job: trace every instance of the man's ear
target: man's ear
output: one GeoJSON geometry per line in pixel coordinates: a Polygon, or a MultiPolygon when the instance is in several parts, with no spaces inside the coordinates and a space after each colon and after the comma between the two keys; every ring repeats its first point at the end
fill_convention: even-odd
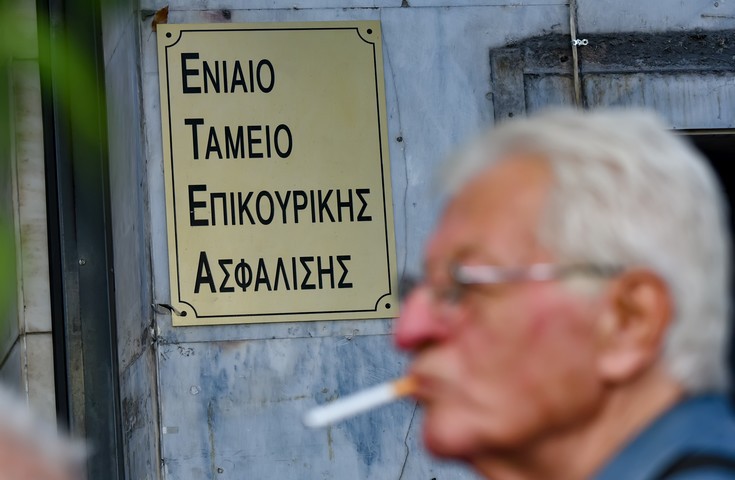
{"type": "Polygon", "coordinates": [[[613,280],[608,291],[609,295],[600,323],[600,354],[598,358],[598,368],[604,380],[613,383],[625,382],[648,370],[658,359],[662,348],[665,335],[673,315],[673,305],[672,298],[668,285],[659,275],[645,269],[627,270],[613,280]]]}

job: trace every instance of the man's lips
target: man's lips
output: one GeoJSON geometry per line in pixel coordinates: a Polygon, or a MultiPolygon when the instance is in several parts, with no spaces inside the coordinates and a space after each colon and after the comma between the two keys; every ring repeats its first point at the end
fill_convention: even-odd
{"type": "Polygon", "coordinates": [[[415,389],[413,395],[413,397],[421,403],[429,402],[438,395],[446,388],[445,383],[435,373],[429,372],[423,372],[418,369],[413,369],[409,372],[415,383],[415,389]]]}

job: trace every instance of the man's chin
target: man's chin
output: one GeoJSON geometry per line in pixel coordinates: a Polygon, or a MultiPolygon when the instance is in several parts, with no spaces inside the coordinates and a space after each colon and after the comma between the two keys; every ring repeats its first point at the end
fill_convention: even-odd
{"type": "Polygon", "coordinates": [[[466,459],[471,457],[477,451],[477,446],[467,431],[465,431],[455,422],[449,422],[450,419],[444,418],[445,421],[441,421],[425,418],[423,426],[423,439],[426,449],[433,455],[437,457],[449,459],[466,459]]]}
{"type": "Polygon", "coordinates": [[[515,452],[523,442],[523,438],[517,435],[512,437],[507,430],[496,430],[491,432],[482,428],[489,428],[489,426],[467,416],[464,409],[452,412],[447,409],[440,412],[428,410],[425,415],[423,421],[423,439],[426,449],[433,455],[441,458],[467,461],[471,463],[478,458],[484,458],[488,456],[503,456],[515,452]]]}

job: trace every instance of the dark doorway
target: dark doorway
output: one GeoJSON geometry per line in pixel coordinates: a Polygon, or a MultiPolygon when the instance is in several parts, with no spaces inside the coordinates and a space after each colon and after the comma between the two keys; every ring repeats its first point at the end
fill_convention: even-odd
{"type": "MultiPolygon", "coordinates": [[[[729,205],[729,215],[731,236],[735,230],[735,175],[733,171],[735,156],[735,131],[708,131],[706,132],[692,132],[687,135],[697,148],[706,155],[717,174],[725,192],[729,205]]],[[[735,384],[735,328],[732,329],[729,353],[730,373],[733,386],[735,384]]],[[[733,282],[733,311],[731,315],[731,325],[735,320],[735,282],[733,282]]],[[[731,238],[732,249],[735,257],[735,244],[731,238]]],[[[735,272],[735,260],[731,260],[733,267],[735,272]]],[[[735,389],[731,389],[735,394],[735,389]]]]}

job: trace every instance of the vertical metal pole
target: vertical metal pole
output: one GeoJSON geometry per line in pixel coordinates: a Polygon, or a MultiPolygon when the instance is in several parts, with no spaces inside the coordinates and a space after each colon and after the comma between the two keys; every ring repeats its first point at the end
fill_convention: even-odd
{"type": "Polygon", "coordinates": [[[578,109],[581,105],[581,85],[579,71],[579,64],[577,38],[577,30],[576,26],[577,8],[576,0],[569,0],[569,16],[573,66],[573,75],[574,95],[575,105],[578,109]]]}
{"type": "Polygon", "coordinates": [[[57,167],[58,152],[68,150],[62,130],[66,130],[57,114],[57,94],[53,90],[54,83],[51,77],[52,66],[50,10],[49,0],[37,0],[37,11],[39,38],[39,62],[41,66],[42,98],[42,113],[45,173],[49,272],[50,302],[51,310],[55,392],[57,420],[62,427],[68,430],[71,426],[71,408],[69,400],[66,319],[67,302],[64,293],[64,252],[76,249],[72,244],[74,237],[63,235],[62,232],[73,230],[73,224],[67,224],[71,221],[60,201],[68,195],[63,193],[71,188],[68,176],[64,170],[57,167]]]}

